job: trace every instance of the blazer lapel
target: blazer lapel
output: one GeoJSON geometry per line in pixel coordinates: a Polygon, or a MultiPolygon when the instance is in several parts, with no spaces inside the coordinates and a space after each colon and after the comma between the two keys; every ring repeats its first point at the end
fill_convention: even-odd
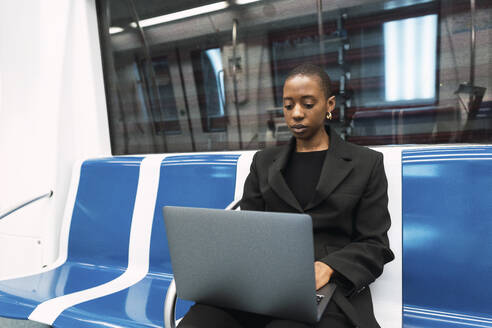
{"type": "Polygon", "coordinates": [[[313,197],[304,210],[308,210],[317,206],[333,192],[334,190],[345,178],[352,171],[353,167],[352,159],[350,151],[343,140],[333,131],[327,126],[327,131],[330,137],[330,148],[326,155],[322,168],[317,186],[313,197]]]}
{"type": "Polygon", "coordinates": [[[300,212],[304,212],[298,201],[288,186],[283,176],[282,171],[285,167],[290,156],[290,153],[294,150],[295,144],[295,138],[292,137],[288,145],[285,145],[279,154],[274,160],[273,164],[270,166],[268,174],[268,183],[279,197],[288,204],[300,212]]]}

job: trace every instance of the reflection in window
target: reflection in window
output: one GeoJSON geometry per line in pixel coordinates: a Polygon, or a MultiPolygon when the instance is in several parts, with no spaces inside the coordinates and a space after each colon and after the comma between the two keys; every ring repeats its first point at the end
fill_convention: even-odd
{"type": "Polygon", "coordinates": [[[224,72],[223,68],[220,48],[213,48],[202,51],[195,51],[191,54],[200,110],[200,114],[202,123],[202,127],[205,132],[209,132],[226,131],[225,101],[224,78],[224,72]]]}
{"type": "MultiPolygon", "coordinates": [[[[213,117],[221,117],[225,115],[224,107],[225,105],[225,100],[224,77],[224,72],[222,64],[221,52],[219,48],[214,49],[209,49],[205,51],[206,54],[212,66],[215,77],[215,80],[217,84],[217,90],[219,98],[219,102],[218,113],[208,113],[213,117]]],[[[213,93],[210,97],[216,97],[213,93]]]]}
{"type": "MultiPolygon", "coordinates": [[[[153,74],[155,75],[155,83],[158,91],[157,95],[158,99],[153,103],[159,104],[159,115],[161,118],[157,125],[157,131],[164,131],[165,134],[175,134],[181,132],[173,87],[171,80],[168,62],[165,57],[161,57],[152,59],[152,65],[154,70],[153,74]]],[[[147,84],[151,86],[151,83],[147,84]]]]}
{"type": "Polygon", "coordinates": [[[491,60],[490,23],[482,17],[489,17],[490,7],[484,2],[477,2],[475,60],[470,57],[471,24],[469,7],[460,2],[431,0],[397,1],[339,2],[337,6],[316,7],[316,2],[283,0],[255,1],[230,1],[221,9],[198,13],[208,5],[222,2],[217,0],[158,1],[135,1],[105,0],[97,0],[99,23],[112,148],[113,154],[251,149],[267,147],[285,142],[291,135],[283,120],[281,107],[283,83],[287,73],[296,65],[305,62],[317,63],[330,75],[337,104],[331,126],[350,142],[365,145],[476,142],[490,142],[492,138],[492,107],[490,71],[491,60]],[[229,68],[233,53],[232,40],[234,20],[238,20],[236,56],[240,58],[241,74],[233,76],[229,68]],[[481,90],[482,96],[470,100],[470,90],[481,90]],[[139,19],[141,30],[132,23],[139,19]],[[456,90],[466,91],[459,98],[456,90]]]}
{"type": "Polygon", "coordinates": [[[385,97],[387,101],[404,101],[422,99],[435,99],[436,64],[437,20],[437,14],[388,22],[384,24],[385,73],[385,97]]]}

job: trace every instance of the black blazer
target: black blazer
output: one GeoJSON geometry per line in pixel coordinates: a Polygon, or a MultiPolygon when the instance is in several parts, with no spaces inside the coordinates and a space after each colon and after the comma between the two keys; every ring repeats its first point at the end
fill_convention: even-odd
{"type": "Polygon", "coordinates": [[[343,293],[356,310],[362,327],[379,327],[373,315],[371,295],[367,286],[382,274],[384,264],[395,258],[389,247],[387,232],[390,227],[390,218],[388,210],[387,181],[383,164],[383,155],[373,150],[343,141],[334,131],[327,127],[327,131],[330,137],[330,145],[325,157],[317,187],[313,198],[303,210],[285,181],[282,173],[288,162],[290,153],[295,150],[295,137],[286,145],[265,149],[256,153],[252,162],[250,172],[245,182],[243,196],[240,209],[281,212],[296,212],[309,214],[313,221],[315,260],[324,262],[335,270],[333,280],[338,286],[337,291],[343,293]]]}

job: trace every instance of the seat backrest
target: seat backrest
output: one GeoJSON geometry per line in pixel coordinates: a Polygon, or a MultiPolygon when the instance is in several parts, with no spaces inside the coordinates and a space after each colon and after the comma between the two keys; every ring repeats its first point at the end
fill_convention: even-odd
{"type": "Polygon", "coordinates": [[[404,323],[414,327],[434,326],[434,322],[445,320],[450,324],[465,326],[474,326],[480,323],[485,327],[492,327],[492,262],[490,258],[492,254],[492,216],[492,146],[462,146],[460,147],[436,147],[403,151],[403,258],[404,262],[403,281],[404,323]]]}
{"type": "Polygon", "coordinates": [[[150,252],[150,272],[161,272],[172,273],[168,247],[162,212],[162,208],[167,205],[214,208],[224,208],[233,201],[236,184],[236,170],[239,154],[188,154],[186,155],[172,155],[165,158],[161,165],[160,180],[155,209],[150,252]]]}
{"type": "Polygon", "coordinates": [[[128,248],[131,224],[139,176],[139,170],[142,157],[113,157],[102,159],[91,159],[84,162],[81,167],[79,182],[70,225],[70,232],[68,244],[68,255],[67,260],[92,264],[111,265],[122,267],[126,267],[128,262],[128,248]]]}
{"type": "MultiPolygon", "coordinates": [[[[149,265],[149,273],[172,279],[172,271],[162,209],[166,205],[213,208],[224,209],[234,200],[236,192],[237,166],[240,155],[232,153],[206,154],[193,153],[182,155],[169,155],[162,161],[160,170],[159,185],[153,219],[149,265]]],[[[164,302],[165,295],[152,293],[151,285],[148,292],[153,294],[147,299],[152,300],[146,310],[150,317],[162,317],[162,306],[154,306],[164,302]]],[[[176,306],[176,314],[178,318],[183,316],[188,310],[192,303],[179,300],[176,306]]],[[[158,281],[153,281],[152,284],[163,284],[158,281]]]]}

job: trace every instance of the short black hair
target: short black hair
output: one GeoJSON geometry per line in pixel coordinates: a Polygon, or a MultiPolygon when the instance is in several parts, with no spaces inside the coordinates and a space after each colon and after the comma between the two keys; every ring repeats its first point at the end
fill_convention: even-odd
{"type": "Polygon", "coordinates": [[[321,86],[324,92],[326,99],[328,99],[332,94],[331,84],[331,80],[327,73],[320,67],[314,64],[307,62],[297,66],[289,72],[285,80],[284,84],[289,79],[297,75],[313,76],[317,76],[321,82],[321,86]]]}

